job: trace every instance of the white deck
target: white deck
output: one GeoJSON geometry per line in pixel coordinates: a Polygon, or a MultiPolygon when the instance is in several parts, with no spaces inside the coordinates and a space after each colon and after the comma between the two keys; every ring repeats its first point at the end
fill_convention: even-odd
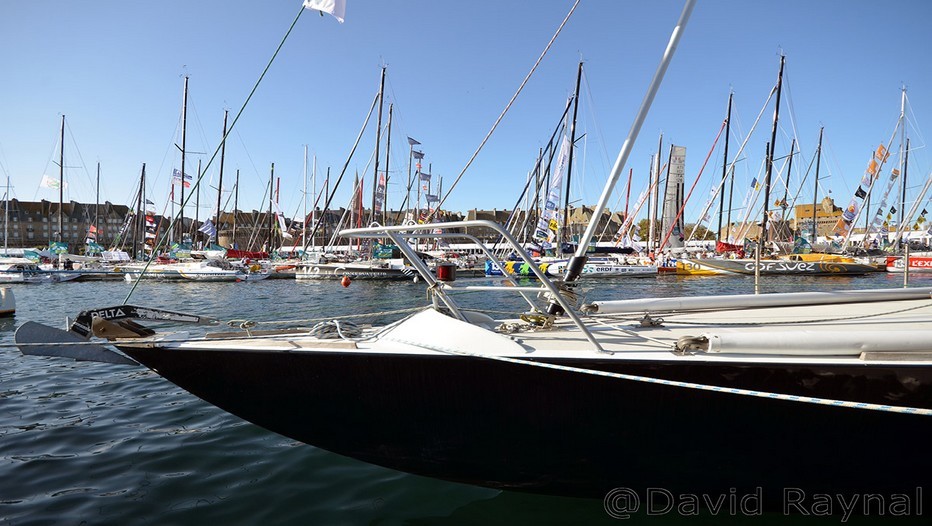
{"type": "Polygon", "coordinates": [[[658,360],[748,363],[860,363],[932,366],[932,299],[781,307],[654,315],[655,320],[663,319],[660,326],[642,327],[639,322],[643,315],[595,315],[582,318],[605,352],[599,352],[571,320],[562,317],[549,329],[535,329],[521,320],[487,320],[484,324],[467,323],[428,309],[386,327],[368,329],[360,337],[350,340],[320,339],[301,333],[267,335],[243,338],[233,336],[189,340],[170,335],[161,338],[163,346],[181,349],[251,350],[264,351],[435,354],[507,356],[517,358],[555,358],[589,360],[658,360]],[[676,342],[683,337],[696,337],[704,334],[723,338],[738,337],[755,342],[750,346],[725,352],[675,352],[676,342]],[[518,325],[519,331],[511,333],[488,329],[503,324],[518,325]]]}

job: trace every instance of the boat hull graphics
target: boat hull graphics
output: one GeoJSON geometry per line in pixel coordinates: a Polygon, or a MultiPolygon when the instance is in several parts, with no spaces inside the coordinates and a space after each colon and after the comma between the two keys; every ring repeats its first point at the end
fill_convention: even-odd
{"type": "Polygon", "coordinates": [[[878,268],[872,265],[856,263],[812,261],[764,260],[757,262],[752,259],[682,259],[677,262],[677,273],[684,274],[755,274],[755,269],[759,267],[761,275],[862,275],[878,271],[878,268]]]}

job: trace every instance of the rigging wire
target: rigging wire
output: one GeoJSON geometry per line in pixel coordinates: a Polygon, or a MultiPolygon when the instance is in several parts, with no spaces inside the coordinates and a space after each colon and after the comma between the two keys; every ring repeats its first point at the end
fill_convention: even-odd
{"type": "Polygon", "coordinates": [[[496,129],[540,64],[554,42],[574,12],[578,5],[580,0],[576,0],[568,13],[556,31],[531,69],[514,94],[479,145],[466,164],[455,179],[453,183],[437,204],[434,210],[430,212],[425,220],[425,223],[430,222],[434,214],[440,209],[484,146],[496,129]]]}
{"type": "MultiPolygon", "coordinates": [[[[207,164],[207,168],[211,165],[214,159],[219,152],[222,145],[224,143],[253,96],[257,90],[259,85],[269,70],[272,64],[306,8],[302,4],[290,27],[287,31],[247,97],[242,106],[234,118],[229,128],[220,143],[215,150],[207,164]]],[[[140,282],[142,274],[146,272],[152,261],[151,258],[146,264],[139,276],[134,282],[123,303],[128,303],[130,298],[140,282]]],[[[176,221],[180,218],[180,215],[172,219],[169,228],[173,229],[176,221]]],[[[165,243],[164,238],[153,250],[153,254],[165,243]]],[[[196,187],[202,181],[200,176],[193,186],[196,187]]],[[[187,200],[180,206],[184,207],[191,197],[189,193],[187,200]]]]}

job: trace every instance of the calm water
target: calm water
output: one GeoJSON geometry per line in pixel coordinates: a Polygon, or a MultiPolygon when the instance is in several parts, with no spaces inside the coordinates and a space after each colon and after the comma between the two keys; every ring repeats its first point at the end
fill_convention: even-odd
{"type": "MultiPolygon", "coordinates": [[[[143,368],[24,356],[11,347],[0,347],[0,524],[417,524],[624,524],[606,515],[600,500],[554,498],[491,490],[423,478],[368,465],[289,440],[243,421],[197,399],[143,368]]],[[[141,284],[130,302],[215,316],[220,319],[292,320],[420,305],[426,301],[423,285],[408,283],[377,284],[358,281],[345,289],[338,284],[268,280],[256,283],[206,284],[141,284]]],[[[0,321],[2,344],[10,344],[15,326],[29,319],[62,328],[65,318],[87,308],[121,304],[130,286],[124,282],[13,285],[18,310],[15,320],[0,321]]],[[[587,293],[587,298],[664,296],[753,292],[753,277],[664,277],[601,282],[587,293]]],[[[879,274],[855,278],[768,278],[763,292],[899,287],[903,277],[879,274]]],[[[638,523],[664,524],[721,524],[723,517],[676,518],[667,516],[642,518],[638,523]]],[[[470,294],[461,302],[501,310],[519,305],[514,299],[470,294]]],[[[800,524],[800,518],[769,517],[724,521],[733,524],[800,524]]],[[[913,285],[932,286],[932,278],[914,277],[913,285]]],[[[837,524],[838,517],[805,524],[837,524]]]]}

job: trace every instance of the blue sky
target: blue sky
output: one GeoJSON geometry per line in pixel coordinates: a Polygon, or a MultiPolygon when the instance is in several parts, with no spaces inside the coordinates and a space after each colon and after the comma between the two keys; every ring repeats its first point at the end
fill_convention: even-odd
{"type": "MultiPolygon", "coordinates": [[[[161,209],[166,201],[171,170],[178,167],[183,74],[190,75],[187,150],[212,153],[220,140],[224,108],[235,116],[298,11],[301,0],[214,0],[154,2],[33,0],[0,4],[3,80],[0,84],[0,171],[11,178],[15,198],[57,200],[57,192],[38,186],[44,173],[57,178],[57,146],[61,114],[66,114],[66,200],[93,202],[96,162],[101,162],[101,201],[129,204],[143,162],[147,165],[148,193],[161,209]]],[[[570,0],[484,2],[347,0],[346,23],[305,11],[231,135],[227,147],[224,188],[231,190],[234,171],[241,170],[240,210],[266,209],[261,199],[272,162],[281,181],[281,208],[289,215],[301,215],[304,144],[316,158],[321,181],[328,166],[334,178],[344,164],[377,89],[381,65],[387,66],[386,103],[394,103],[388,206],[399,204],[407,175],[408,135],[422,142],[426,167],[449,188],[573,4],[570,0]]],[[[769,2],[718,0],[699,3],[628,163],[635,173],[631,201],[647,186],[647,167],[662,132],[666,150],[671,142],[687,147],[686,185],[692,185],[722,123],[730,90],[735,93],[731,152],[745,136],[776,80],[780,52],[786,55],[785,87],[777,152],[785,154],[794,135],[802,151],[790,179],[792,195],[815,150],[820,125],[826,127],[822,171],[825,187],[841,206],[851,197],[875,147],[889,139],[899,113],[901,86],[906,85],[910,106],[910,186],[920,187],[931,169],[922,126],[932,124],[932,72],[924,62],[932,44],[927,28],[932,2],[804,1],[769,2]]],[[[539,150],[547,141],[574,86],[578,60],[586,62],[577,136],[585,134],[577,150],[571,201],[591,205],[596,201],[682,7],[682,1],[583,0],[546,58],[447,202],[453,210],[512,207],[539,150]]],[[[736,202],[758,172],[771,124],[772,104],[752,138],[737,171],[736,202]]],[[[694,221],[713,181],[722,174],[720,141],[687,210],[687,221],[694,221]]],[[[364,174],[371,189],[374,116],[346,175],[364,174]]],[[[216,198],[215,190],[204,189],[200,216],[207,216],[216,198]]],[[[189,152],[186,171],[194,174],[198,157],[206,163],[209,156],[189,152]]],[[[350,192],[347,180],[334,202],[345,207],[350,192]]],[[[215,187],[219,158],[204,178],[215,187]]],[[[811,175],[801,195],[807,202],[812,197],[811,175]]]]}

